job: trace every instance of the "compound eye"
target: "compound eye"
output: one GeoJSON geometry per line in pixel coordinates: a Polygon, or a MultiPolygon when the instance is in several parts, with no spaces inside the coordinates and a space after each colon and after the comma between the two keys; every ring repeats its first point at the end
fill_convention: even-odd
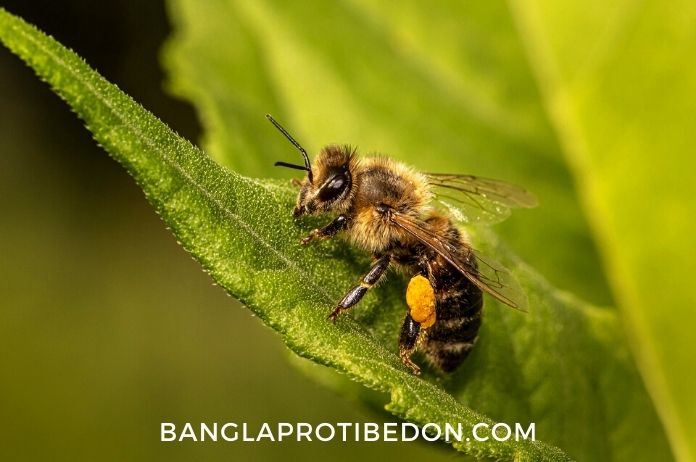
{"type": "Polygon", "coordinates": [[[339,196],[346,188],[348,183],[348,180],[344,174],[339,174],[330,179],[321,189],[319,196],[320,201],[329,201],[333,200],[339,196]]]}
{"type": "Polygon", "coordinates": [[[327,189],[331,190],[338,191],[342,190],[345,183],[345,179],[341,176],[337,177],[334,177],[326,186],[327,189]]]}

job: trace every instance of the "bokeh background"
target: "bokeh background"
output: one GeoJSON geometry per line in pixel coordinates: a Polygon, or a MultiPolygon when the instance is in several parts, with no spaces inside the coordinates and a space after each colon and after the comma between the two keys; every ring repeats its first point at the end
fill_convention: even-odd
{"type": "MultiPolygon", "coordinates": [[[[693,150],[689,138],[694,119],[696,70],[687,57],[696,52],[696,12],[693,4],[665,7],[654,1],[575,7],[566,2],[436,3],[424,18],[417,2],[398,6],[357,0],[313,5],[309,2],[148,1],[2,1],[2,5],[56,38],[183,136],[204,145],[217,160],[248,175],[289,178],[293,172],[271,170],[269,160],[284,146],[261,115],[272,109],[312,151],[329,141],[350,141],[374,150],[394,153],[434,170],[462,169],[523,184],[539,194],[543,206],[533,213],[517,214],[496,229],[509,246],[553,284],[619,319],[677,458],[692,461],[696,423],[694,344],[687,330],[695,321],[693,292],[687,289],[694,271],[693,244],[684,238],[696,233],[692,196],[693,150]],[[271,157],[226,158],[231,153],[254,151],[271,157]],[[176,29],[178,43],[166,42],[176,29]],[[324,39],[340,33],[346,41],[324,39]],[[454,9],[463,21],[452,21],[454,9]]],[[[209,279],[175,241],[122,168],[106,156],[67,107],[16,58],[4,49],[0,50],[0,340],[0,460],[72,459],[293,459],[312,456],[337,459],[450,459],[454,454],[440,445],[396,443],[178,444],[158,443],[160,421],[335,422],[391,419],[347,396],[338,396],[295,368],[282,341],[209,279]]]]}

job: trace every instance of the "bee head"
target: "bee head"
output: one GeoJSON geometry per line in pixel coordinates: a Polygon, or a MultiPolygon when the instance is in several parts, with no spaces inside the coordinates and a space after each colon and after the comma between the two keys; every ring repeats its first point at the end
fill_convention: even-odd
{"type": "Polygon", "coordinates": [[[306,150],[271,116],[267,114],[267,119],[299,150],[303,157],[304,165],[293,164],[280,161],[274,165],[307,171],[307,175],[302,182],[296,206],[293,212],[293,216],[333,211],[341,213],[347,211],[350,205],[352,180],[350,169],[354,151],[349,146],[342,147],[331,145],[324,148],[315,161],[314,166],[311,165],[306,150]]]}
{"type": "Polygon", "coordinates": [[[352,184],[351,166],[354,152],[350,147],[331,145],[323,148],[312,166],[313,176],[309,173],[302,183],[296,206],[293,212],[294,216],[326,212],[344,213],[350,208],[352,184]]]}

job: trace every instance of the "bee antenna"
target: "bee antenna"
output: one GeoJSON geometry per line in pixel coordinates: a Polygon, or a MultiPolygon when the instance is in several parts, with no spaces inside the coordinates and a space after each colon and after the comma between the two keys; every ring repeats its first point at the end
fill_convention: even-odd
{"type": "Polygon", "coordinates": [[[304,167],[298,166],[293,164],[289,164],[284,162],[276,162],[275,165],[278,166],[283,166],[297,169],[306,170],[308,173],[308,177],[311,184],[313,181],[313,176],[309,159],[308,155],[305,149],[273,118],[270,114],[266,114],[266,118],[300,151],[304,159],[305,165],[304,167]]]}

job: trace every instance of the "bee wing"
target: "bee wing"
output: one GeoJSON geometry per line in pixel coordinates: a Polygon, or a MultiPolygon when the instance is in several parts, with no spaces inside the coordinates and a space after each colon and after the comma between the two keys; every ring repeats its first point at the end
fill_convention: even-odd
{"type": "Polygon", "coordinates": [[[456,220],[465,223],[496,223],[504,220],[509,216],[511,208],[534,208],[538,203],[536,198],[533,194],[522,188],[504,181],[467,175],[428,173],[426,177],[435,194],[435,200],[445,207],[456,220]]]}
{"type": "Polygon", "coordinates": [[[527,298],[524,292],[515,279],[504,267],[487,257],[483,257],[476,251],[469,246],[463,246],[461,242],[452,240],[437,234],[424,222],[397,212],[391,212],[390,221],[397,226],[440,255],[474,284],[483,291],[487,292],[503,303],[513,308],[523,311],[527,310],[527,298]]]}

